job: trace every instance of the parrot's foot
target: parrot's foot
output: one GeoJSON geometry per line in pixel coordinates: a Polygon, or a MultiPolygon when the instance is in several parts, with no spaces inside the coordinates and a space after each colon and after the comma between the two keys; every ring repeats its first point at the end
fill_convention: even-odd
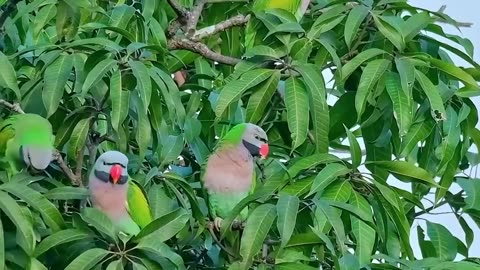
{"type": "Polygon", "coordinates": [[[223,220],[222,218],[216,217],[215,216],[214,222],[214,226],[217,231],[220,231],[221,224],[223,220]]]}

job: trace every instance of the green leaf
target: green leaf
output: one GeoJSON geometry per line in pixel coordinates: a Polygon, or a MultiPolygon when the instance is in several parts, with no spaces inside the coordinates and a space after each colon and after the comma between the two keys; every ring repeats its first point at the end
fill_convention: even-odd
{"type": "Polygon", "coordinates": [[[47,117],[50,117],[57,109],[59,105],[63,95],[65,86],[69,78],[71,71],[73,67],[73,56],[68,54],[60,54],[58,58],[45,69],[44,80],[44,87],[42,93],[43,102],[47,111],[47,117]]]}
{"type": "Polygon", "coordinates": [[[59,231],[62,227],[66,226],[62,216],[56,206],[48,200],[40,193],[28,187],[28,186],[16,183],[10,182],[10,183],[0,186],[0,189],[4,190],[14,195],[27,203],[34,209],[38,211],[42,216],[46,224],[51,228],[53,232],[59,231]]]}
{"type": "Polygon", "coordinates": [[[400,32],[388,22],[387,21],[384,16],[378,16],[374,14],[372,14],[375,24],[382,35],[383,35],[400,51],[402,51],[405,46],[404,38],[400,32]]]}
{"type": "Polygon", "coordinates": [[[81,217],[85,222],[89,223],[95,227],[98,231],[104,234],[114,241],[117,241],[117,231],[113,223],[107,215],[99,210],[95,208],[87,207],[89,208],[84,208],[82,214],[81,212],[81,217]]]}
{"type": "Polygon", "coordinates": [[[143,108],[145,115],[148,111],[148,107],[150,103],[152,94],[152,86],[151,81],[148,70],[146,66],[143,62],[130,60],[128,63],[132,69],[134,75],[137,80],[137,88],[144,107],[143,108]]]}
{"type": "Polygon", "coordinates": [[[471,87],[473,87],[479,89],[479,87],[477,83],[473,77],[462,69],[448,62],[433,58],[429,58],[430,63],[437,68],[442,71],[458,79],[467,85],[471,87]]]}
{"type": "Polygon", "coordinates": [[[89,238],[93,236],[83,231],[76,229],[64,229],[66,230],[59,231],[52,234],[43,239],[36,248],[33,256],[37,257],[41,255],[50,249],[57,246],[74,241],[89,238]]]}
{"type": "Polygon", "coordinates": [[[309,193],[308,193],[307,197],[317,192],[322,191],[338,177],[346,174],[350,172],[350,169],[349,169],[343,165],[338,163],[330,163],[325,166],[316,176],[309,193]]]}
{"type": "Polygon", "coordinates": [[[113,59],[108,58],[99,62],[87,75],[85,79],[85,81],[82,87],[82,95],[86,95],[90,89],[100,81],[105,75],[108,71],[110,71],[117,62],[113,59]]]}
{"type": "Polygon", "coordinates": [[[441,97],[437,89],[426,75],[419,71],[415,70],[416,77],[420,85],[424,91],[430,103],[434,118],[437,121],[446,120],[446,113],[444,105],[441,97]]]}
{"type": "Polygon", "coordinates": [[[270,36],[277,33],[285,32],[289,34],[292,33],[304,33],[305,31],[299,23],[295,22],[289,22],[285,23],[282,23],[277,25],[272,29],[268,32],[264,39],[264,40],[270,36]]]}
{"type": "Polygon", "coordinates": [[[87,270],[91,269],[95,266],[101,261],[109,254],[111,254],[111,252],[107,250],[99,248],[93,248],[84,252],[74,259],[70,264],[66,266],[65,270],[87,270]]]}
{"type": "Polygon", "coordinates": [[[2,221],[0,218],[0,270],[4,270],[5,268],[5,243],[4,239],[5,239],[3,226],[2,221]]]}
{"type": "Polygon", "coordinates": [[[346,63],[342,68],[342,81],[345,81],[361,64],[370,59],[376,56],[387,53],[386,51],[376,48],[371,48],[361,52],[353,58],[346,63]]]}
{"type": "Polygon", "coordinates": [[[445,189],[436,189],[435,196],[435,203],[438,203],[445,195],[450,188],[451,185],[457,172],[459,163],[461,160],[461,151],[462,145],[460,144],[459,143],[453,153],[451,153],[452,157],[451,158],[446,166],[445,170],[441,176],[440,180],[439,185],[443,187],[445,189]]]}
{"type": "Polygon", "coordinates": [[[27,219],[22,210],[15,200],[6,193],[1,191],[0,192],[0,208],[3,212],[13,223],[16,227],[17,233],[19,239],[17,239],[18,243],[27,254],[32,254],[34,250],[35,245],[35,241],[33,229],[33,225],[27,219]]]}
{"type": "Polygon", "coordinates": [[[329,137],[328,139],[330,118],[328,106],[325,98],[326,94],[325,83],[320,69],[316,65],[310,64],[302,64],[304,65],[295,66],[295,68],[301,75],[307,87],[307,91],[309,99],[310,111],[312,121],[316,152],[319,153],[327,153],[329,145],[329,137]]]}
{"type": "Polygon", "coordinates": [[[412,62],[409,58],[400,58],[396,57],[395,60],[395,64],[399,74],[403,91],[404,91],[404,93],[407,97],[411,97],[411,93],[415,82],[415,70],[414,66],[412,62]]]}
{"type": "Polygon", "coordinates": [[[435,126],[435,122],[433,120],[427,119],[425,121],[417,122],[412,125],[411,126],[407,133],[404,137],[401,144],[401,150],[400,157],[405,157],[410,154],[412,150],[416,147],[418,142],[426,139],[430,135],[433,130],[435,126]]]}
{"type": "Polygon", "coordinates": [[[54,188],[44,193],[45,197],[51,200],[83,200],[88,198],[89,194],[89,193],[88,189],[81,187],[63,186],[61,187],[54,188]]]}
{"type": "Polygon", "coordinates": [[[307,34],[307,38],[311,39],[312,40],[318,38],[321,34],[326,32],[332,29],[342,22],[345,17],[345,15],[337,15],[336,17],[325,20],[320,15],[318,18],[314,23],[311,28],[309,32],[307,34]]]}
{"type": "Polygon", "coordinates": [[[143,160],[146,154],[149,145],[152,139],[152,135],[150,122],[147,113],[148,108],[141,102],[137,102],[136,106],[137,118],[136,133],[135,138],[138,145],[138,152],[139,150],[138,159],[143,160]]]}
{"type": "MultiPolygon", "coordinates": [[[[371,259],[372,252],[375,244],[376,231],[365,222],[356,217],[352,216],[351,218],[351,223],[352,231],[357,241],[357,244],[355,252],[358,258],[361,265],[370,263],[371,259]]],[[[368,216],[372,221],[372,214],[371,210],[370,205],[366,199],[361,195],[355,191],[352,191],[350,199],[351,204],[359,209],[368,216]]]]}
{"type": "Polygon", "coordinates": [[[129,102],[130,96],[130,91],[126,90],[125,92],[122,88],[122,79],[120,70],[116,70],[112,75],[110,82],[110,96],[112,104],[111,115],[111,120],[113,129],[118,132],[122,123],[128,115],[129,102]]]}
{"type": "Polygon", "coordinates": [[[300,202],[299,198],[294,196],[284,195],[280,195],[277,203],[276,208],[278,216],[277,221],[277,227],[280,234],[281,242],[280,248],[284,248],[287,245],[294,231],[296,223],[297,214],[300,202]]]}
{"type": "Polygon", "coordinates": [[[418,13],[413,15],[409,18],[406,21],[401,27],[401,31],[404,39],[404,42],[407,43],[411,41],[416,35],[428,25],[433,22],[433,20],[430,16],[428,12],[423,11],[423,12],[418,13]]]}
{"type": "Polygon", "coordinates": [[[357,113],[357,121],[359,121],[365,109],[366,102],[369,95],[375,84],[382,76],[387,69],[390,63],[390,61],[386,59],[378,59],[369,62],[363,71],[359,83],[358,88],[355,99],[355,106],[357,113]]]}
{"type": "Polygon", "coordinates": [[[224,86],[220,93],[218,97],[217,104],[215,110],[215,114],[217,118],[220,118],[224,113],[229,105],[233,102],[237,101],[245,91],[259,84],[267,79],[272,76],[275,70],[263,69],[256,69],[245,72],[240,79],[231,81],[224,86]]]}
{"type": "Polygon", "coordinates": [[[344,35],[345,41],[349,49],[351,49],[351,45],[357,34],[360,26],[368,14],[369,10],[366,6],[362,5],[357,5],[350,11],[345,24],[344,31],[344,35]]]}
{"type": "Polygon", "coordinates": [[[123,267],[122,259],[117,259],[119,260],[112,261],[109,263],[106,269],[107,270],[121,270],[125,269],[123,267]]]}
{"type": "Polygon", "coordinates": [[[3,72],[0,72],[0,86],[2,87],[12,89],[15,94],[18,100],[19,98],[20,100],[21,96],[20,90],[17,83],[17,79],[14,67],[13,67],[8,58],[1,50],[0,53],[0,70],[3,72]]]}
{"type": "Polygon", "coordinates": [[[136,9],[132,6],[124,4],[120,4],[113,8],[112,13],[110,17],[109,25],[115,27],[126,29],[129,22],[134,15],[136,11],[136,9]]]}
{"type": "Polygon", "coordinates": [[[287,112],[288,127],[291,133],[291,137],[293,141],[291,151],[292,151],[299,147],[304,142],[307,137],[308,130],[309,116],[309,106],[307,106],[308,102],[308,98],[304,83],[295,77],[291,77],[286,80],[285,85],[285,104],[287,112]]]}
{"type": "Polygon", "coordinates": [[[476,179],[471,179],[459,178],[458,177],[457,182],[464,191],[465,191],[466,195],[465,201],[466,205],[463,209],[466,210],[472,209],[480,211],[480,182],[476,179]]]}
{"type": "Polygon", "coordinates": [[[152,253],[156,255],[154,256],[159,256],[167,259],[173,263],[178,269],[186,269],[184,263],[183,258],[172,250],[168,245],[154,238],[143,238],[134,249],[138,249],[152,253]]]}
{"type": "Polygon", "coordinates": [[[249,99],[246,109],[246,121],[252,123],[258,123],[264,115],[264,112],[268,105],[277,88],[280,78],[280,71],[274,71],[270,78],[256,86],[252,94],[249,99]]]}
{"type": "Polygon", "coordinates": [[[449,230],[440,224],[429,222],[431,221],[426,221],[427,225],[427,233],[435,249],[437,257],[441,259],[450,261],[456,258],[457,251],[457,245],[455,237],[451,234],[449,230]]]}
{"type": "Polygon", "coordinates": [[[330,206],[324,201],[316,201],[315,203],[317,207],[323,214],[328,222],[329,223],[330,223],[334,230],[337,239],[336,239],[342,253],[346,252],[346,248],[345,244],[346,238],[345,229],[342,220],[341,220],[339,212],[335,211],[337,210],[330,206]]]}
{"type": "Polygon", "coordinates": [[[399,75],[395,73],[391,72],[387,72],[385,78],[385,83],[386,89],[388,93],[393,104],[394,114],[399,130],[399,135],[402,136],[406,135],[409,129],[412,122],[413,114],[413,109],[407,95],[405,93],[402,89],[401,80],[399,75]]]}
{"type": "Polygon", "coordinates": [[[416,166],[409,162],[405,161],[369,161],[368,163],[374,164],[379,167],[388,171],[394,175],[399,180],[408,182],[411,178],[412,181],[414,179],[420,181],[420,182],[431,186],[440,187],[433,179],[429,173],[423,169],[416,166]]]}
{"type": "Polygon", "coordinates": [[[92,118],[93,117],[89,117],[87,118],[81,119],[76,125],[72,132],[72,133],[67,151],[67,155],[70,159],[75,160],[78,155],[83,153],[90,126],[90,122],[92,118]]]}
{"type": "Polygon", "coordinates": [[[352,159],[352,164],[354,169],[355,169],[360,165],[362,157],[361,149],[359,144],[354,134],[346,127],[345,128],[348,137],[350,152],[352,159]]]}
{"type": "Polygon", "coordinates": [[[142,229],[138,235],[132,240],[136,242],[150,235],[154,236],[154,239],[159,242],[163,242],[169,239],[178,233],[183,227],[189,219],[190,216],[186,210],[182,208],[179,208],[162,216],[149,223],[146,227],[142,229]]]}
{"type": "Polygon", "coordinates": [[[241,239],[240,251],[239,252],[242,257],[243,269],[249,269],[249,268],[253,261],[253,258],[258,251],[262,246],[263,242],[269,231],[271,227],[276,216],[275,205],[271,204],[262,204],[256,208],[249,214],[241,239]]]}

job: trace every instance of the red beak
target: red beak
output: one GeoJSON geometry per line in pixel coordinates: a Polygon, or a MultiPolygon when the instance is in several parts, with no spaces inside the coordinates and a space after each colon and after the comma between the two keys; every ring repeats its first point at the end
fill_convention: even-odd
{"type": "Polygon", "coordinates": [[[120,177],[122,172],[122,167],[120,165],[116,164],[112,166],[110,171],[110,175],[114,184],[116,184],[120,177]]]}
{"type": "Polygon", "coordinates": [[[268,144],[262,144],[260,147],[259,153],[262,159],[265,159],[267,156],[269,152],[269,148],[268,144]]]}

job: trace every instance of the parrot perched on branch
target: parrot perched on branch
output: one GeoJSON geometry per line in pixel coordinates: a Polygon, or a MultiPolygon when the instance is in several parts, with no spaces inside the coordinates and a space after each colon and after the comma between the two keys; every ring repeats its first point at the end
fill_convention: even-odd
{"type": "Polygon", "coordinates": [[[48,120],[36,114],[24,113],[26,114],[15,114],[8,117],[0,122],[0,159],[5,167],[9,175],[17,173],[22,169],[27,167],[31,167],[37,170],[45,170],[51,162],[54,148],[53,148],[54,138],[52,131],[52,126],[48,120]]]}
{"type": "Polygon", "coordinates": [[[118,229],[126,234],[133,235],[137,234],[152,221],[152,218],[147,199],[140,188],[128,175],[127,169],[128,161],[127,156],[120,152],[116,151],[107,151],[98,157],[90,173],[89,180],[89,189],[92,205],[107,215],[118,229]]]}
{"type": "MultiPolygon", "coordinates": [[[[256,177],[253,158],[260,156],[263,160],[267,156],[269,151],[268,144],[268,139],[265,131],[258,126],[250,123],[242,123],[233,127],[218,143],[213,152],[208,158],[205,165],[202,167],[201,178],[204,188],[207,192],[208,196],[208,206],[211,214],[214,219],[215,229],[220,230],[222,220],[227,217],[230,211],[243,199],[253,192],[255,185],[256,177]]],[[[239,215],[240,221],[246,220],[248,213],[248,208],[244,208],[239,215]]]]}
{"type": "MultiPolygon", "coordinates": [[[[251,10],[255,12],[263,11],[267,9],[282,9],[287,11],[293,14],[298,22],[302,18],[306,11],[310,3],[310,0],[254,0],[251,10]]],[[[260,21],[256,20],[249,20],[246,26],[245,33],[245,44],[246,48],[251,48],[255,46],[255,40],[258,38],[263,39],[263,35],[260,35],[256,38],[260,21]]]]}

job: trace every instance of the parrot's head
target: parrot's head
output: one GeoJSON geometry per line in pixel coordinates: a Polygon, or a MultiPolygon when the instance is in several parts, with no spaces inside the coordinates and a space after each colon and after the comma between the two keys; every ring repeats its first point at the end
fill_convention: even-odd
{"type": "Polygon", "coordinates": [[[127,183],[128,179],[128,175],[127,168],[128,160],[127,156],[120,152],[116,151],[107,151],[98,157],[93,168],[95,177],[96,177],[103,182],[122,185],[127,183]]]}
{"type": "Polygon", "coordinates": [[[34,145],[27,144],[20,146],[20,155],[23,160],[28,167],[32,167],[37,170],[45,170],[51,162],[53,152],[53,148],[49,147],[45,147],[34,145]]]}
{"type": "Polygon", "coordinates": [[[269,152],[268,140],[266,132],[258,126],[250,123],[247,123],[245,130],[242,136],[242,142],[246,149],[254,156],[259,156],[263,159],[265,159],[269,152]]]}

